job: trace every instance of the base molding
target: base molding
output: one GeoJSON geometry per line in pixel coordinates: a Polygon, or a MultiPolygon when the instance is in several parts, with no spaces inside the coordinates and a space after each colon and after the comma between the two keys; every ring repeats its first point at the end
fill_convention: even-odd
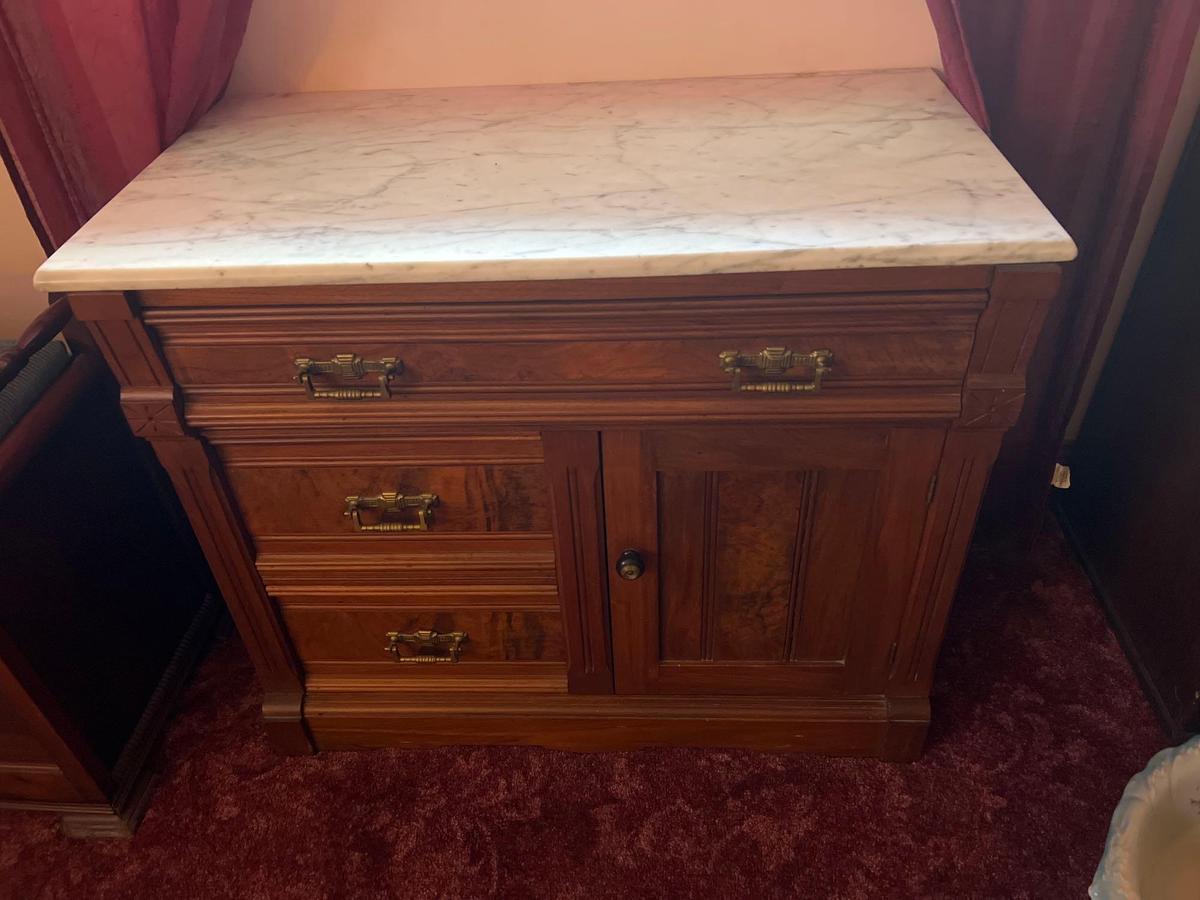
{"type": "Polygon", "coordinates": [[[156,768],[156,757],[171,713],[223,610],[223,605],[217,597],[209,594],[201,605],[178,644],[143,712],[112,769],[112,782],[115,786],[109,803],[44,801],[7,799],[0,801],[0,808],[60,814],[63,832],[69,837],[92,838],[129,838],[141,822],[160,776],[156,768]]]}
{"type": "Polygon", "coordinates": [[[829,699],[592,695],[358,691],[309,691],[304,706],[304,719],[319,751],[413,746],[515,744],[576,751],[620,751],[659,746],[695,746],[873,756],[895,760],[909,760],[919,755],[928,721],[928,704],[891,704],[882,696],[829,699]]]}
{"type": "Polygon", "coordinates": [[[63,831],[68,837],[87,838],[128,838],[132,836],[145,814],[160,776],[157,771],[147,766],[139,771],[133,781],[125,786],[116,802],[110,807],[73,810],[62,815],[61,824],[63,831]]]}
{"type": "Polygon", "coordinates": [[[139,771],[133,781],[125,786],[118,799],[112,803],[58,802],[0,800],[0,809],[53,813],[61,816],[60,824],[65,835],[74,838],[130,838],[141,822],[160,776],[158,772],[147,766],[139,771]]]}
{"type": "Polygon", "coordinates": [[[269,743],[281,755],[294,756],[311,755],[314,751],[313,742],[305,726],[302,714],[305,694],[301,691],[279,692],[265,694],[262,705],[263,721],[269,743]]]}
{"type": "Polygon", "coordinates": [[[927,697],[889,697],[887,701],[889,726],[884,749],[880,757],[893,761],[913,761],[919,758],[923,751],[929,727],[931,715],[930,704],[927,697]]]}

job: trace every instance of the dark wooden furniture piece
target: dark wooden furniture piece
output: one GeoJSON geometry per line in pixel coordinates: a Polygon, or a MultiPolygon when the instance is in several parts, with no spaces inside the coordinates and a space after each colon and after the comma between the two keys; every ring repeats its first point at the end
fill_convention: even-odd
{"type": "MultiPolygon", "coordinates": [[[[172,498],[154,484],[141,443],[133,438],[118,408],[112,382],[98,353],[79,345],[66,366],[0,441],[0,807],[60,812],[65,832],[77,836],[123,836],[129,834],[144,810],[154,778],[152,755],[172,702],[219,608],[201,560],[189,550],[187,524],[171,511],[172,498]]],[[[70,306],[62,299],[48,308],[12,349],[0,354],[0,390],[11,385],[38,350],[68,323],[70,306]]]]}
{"type": "Polygon", "coordinates": [[[1115,628],[1169,734],[1175,741],[1200,730],[1200,556],[1192,530],[1200,510],[1200,298],[1200,261],[1193,246],[1200,223],[1200,132],[1194,127],[1164,210],[1117,333],[1080,434],[1071,451],[1072,489],[1057,493],[1060,518],[1094,582],[1115,628]]]}
{"type": "Polygon", "coordinates": [[[70,297],[121,383],[121,402],[135,434],[149,441],[174,482],[265,686],[264,715],[273,740],[282,751],[437,743],[535,743],[578,750],[684,743],[866,754],[909,760],[920,753],[929,718],[928,693],[937,651],[990,465],[1024,398],[1024,368],[1060,273],[1056,265],[958,267],[524,282],[82,292],[70,297]]]}

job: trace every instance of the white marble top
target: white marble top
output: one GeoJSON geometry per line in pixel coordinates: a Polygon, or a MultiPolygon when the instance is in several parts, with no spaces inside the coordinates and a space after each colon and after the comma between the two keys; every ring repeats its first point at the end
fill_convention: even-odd
{"type": "Polygon", "coordinates": [[[541,279],[964,264],[1063,261],[1076,254],[1071,240],[930,70],[290,95],[227,99],[153,163],[41,267],[34,281],[45,290],[76,290],[541,279]]]}

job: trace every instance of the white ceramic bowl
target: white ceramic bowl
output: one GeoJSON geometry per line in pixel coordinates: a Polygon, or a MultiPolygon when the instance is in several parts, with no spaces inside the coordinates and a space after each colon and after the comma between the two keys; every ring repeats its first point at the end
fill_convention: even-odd
{"type": "Polygon", "coordinates": [[[1161,751],[1152,758],[1146,768],[1130,780],[1112,818],[1105,851],[1089,891],[1092,900],[1197,900],[1200,896],[1200,740],[1199,736],[1178,747],[1161,751]]]}

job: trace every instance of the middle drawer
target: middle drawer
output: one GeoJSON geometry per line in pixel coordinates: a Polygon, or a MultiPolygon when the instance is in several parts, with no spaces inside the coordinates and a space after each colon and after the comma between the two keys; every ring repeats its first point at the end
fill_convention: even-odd
{"type": "Polygon", "coordinates": [[[389,437],[299,440],[284,437],[218,444],[226,477],[254,545],[259,571],[270,593],[302,587],[377,587],[395,590],[398,599],[453,587],[496,589],[504,595],[545,594],[556,590],[551,504],[539,435],[511,434],[507,436],[389,437]]]}
{"type": "Polygon", "coordinates": [[[248,529],[255,538],[290,535],[380,536],[393,541],[443,534],[550,533],[550,500],[541,466],[540,440],[535,437],[468,439],[409,438],[225,445],[222,452],[229,479],[248,529]]]}
{"type": "Polygon", "coordinates": [[[459,534],[551,533],[550,497],[542,465],[540,438],[536,436],[483,437],[374,439],[367,441],[270,442],[224,445],[221,451],[227,476],[249,531],[256,540],[290,536],[315,535],[357,539],[382,538],[392,543],[459,534]]]}
{"type": "Polygon", "coordinates": [[[557,587],[550,494],[539,435],[378,437],[372,439],[300,441],[283,438],[219,444],[225,474],[255,547],[256,562],[268,593],[279,606],[307,674],[328,677],[381,676],[411,682],[444,677],[493,677],[560,681],[565,678],[562,620],[557,587]],[[445,665],[403,665],[406,656],[444,657],[445,665]],[[468,636],[459,653],[444,642],[459,631],[468,636]],[[389,633],[404,635],[391,653],[385,651],[389,633]]]}
{"type": "Polygon", "coordinates": [[[502,587],[506,593],[555,590],[551,502],[539,435],[516,434],[499,436],[375,437],[371,439],[304,441],[279,439],[223,444],[218,447],[227,479],[256,549],[256,560],[267,587],[375,585],[418,594],[423,589],[502,587]]]}

